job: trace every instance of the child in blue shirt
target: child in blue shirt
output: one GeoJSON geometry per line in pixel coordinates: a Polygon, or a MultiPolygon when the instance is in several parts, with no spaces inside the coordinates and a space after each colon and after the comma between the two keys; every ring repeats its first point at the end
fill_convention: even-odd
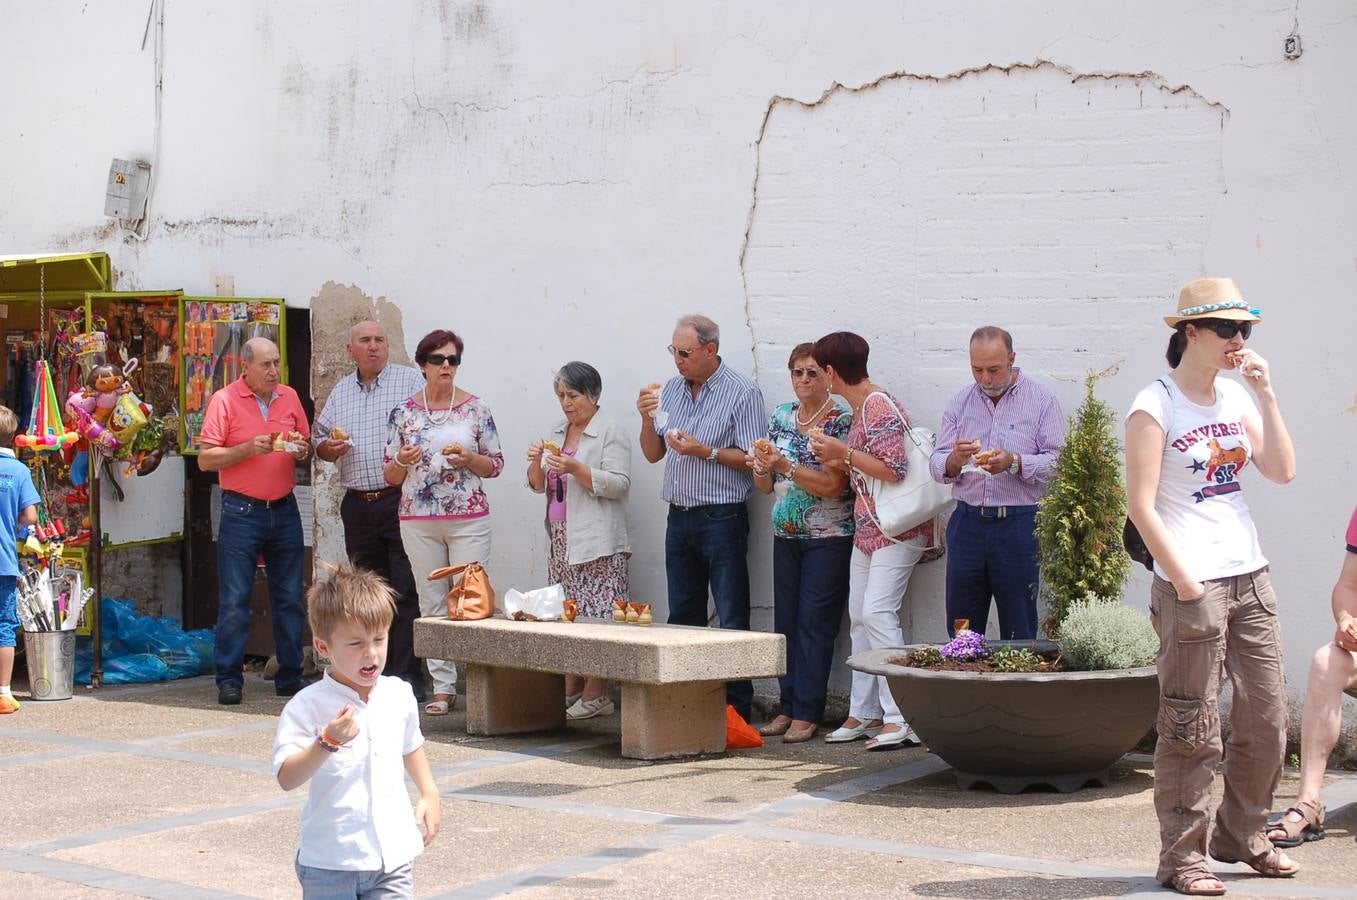
{"type": "Polygon", "coordinates": [[[0,404],[0,714],[14,713],[21,707],[12,695],[10,686],[15,656],[15,647],[20,624],[17,611],[17,580],[18,576],[17,531],[19,525],[35,524],[37,520],[37,505],[40,501],[29,468],[17,460],[11,444],[19,425],[15,413],[0,404]]]}

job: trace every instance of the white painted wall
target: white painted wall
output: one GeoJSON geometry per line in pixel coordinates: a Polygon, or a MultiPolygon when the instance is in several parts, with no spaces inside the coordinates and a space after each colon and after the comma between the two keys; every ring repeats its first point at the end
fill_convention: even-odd
{"type": "MultiPolygon", "coordinates": [[[[593,361],[605,375],[604,410],[631,422],[634,389],[671,372],[664,349],[677,314],[704,311],[723,325],[725,360],[759,376],[771,402],[789,396],[780,366],[790,343],[845,325],[874,340],[873,372],[930,421],[967,377],[963,342],[972,326],[991,321],[1011,327],[1029,374],[1051,381],[1072,408],[1081,371],[1118,364],[1103,394],[1118,409],[1161,368],[1162,314],[1181,281],[1204,273],[1233,275],[1266,316],[1253,344],[1269,359],[1299,448],[1300,476],[1288,487],[1248,484],[1283,605],[1292,681],[1330,629],[1326,607],[1352,505],[1356,395],[1350,336],[1357,328],[1357,175],[1348,149],[1357,144],[1357,20],[1346,0],[1287,4],[1148,0],[1122,8],[1086,3],[633,3],[419,2],[164,3],[163,100],[157,143],[154,39],[141,47],[148,3],[57,2],[10,7],[0,93],[0,252],[56,248],[108,250],[124,286],[211,292],[214,276],[233,275],[238,295],[281,295],[303,306],[330,280],[399,305],[411,343],[428,328],[451,325],[468,340],[464,382],[493,405],[513,464],[554,415],[549,374],[572,356],[593,361]],[[152,216],[144,237],[111,226],[101,213],[109,159],[155,158],[152,216]],[[1297,26],[1305,44],[1301,60],[1283,60],[1282,41],[1297,26]]],[[[545,578],[539,507],[512,472],[490,488],[497,533],[491,569],[499,586],[535,584],[545,578]]],[[[631,505],[636,595],[663,598],[659,472],[638,457],[631,505]]],[[[940,634],[940,565],[911,589],[916,635],[940,634]]],[[[761,605],[768,606],[769,538],[760,532],[752,558],[761,605]]]]}

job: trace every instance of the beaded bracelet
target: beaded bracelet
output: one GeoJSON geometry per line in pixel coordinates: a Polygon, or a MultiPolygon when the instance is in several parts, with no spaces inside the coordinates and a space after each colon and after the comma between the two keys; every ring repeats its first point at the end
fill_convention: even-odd
{"type": "Polygon", "coordinates": [[[328,736],[326,729],[323,729],[317,736],[317,742],[323,749],[330,753],[334,753],[340,750],[343,745],[328,736]]]}

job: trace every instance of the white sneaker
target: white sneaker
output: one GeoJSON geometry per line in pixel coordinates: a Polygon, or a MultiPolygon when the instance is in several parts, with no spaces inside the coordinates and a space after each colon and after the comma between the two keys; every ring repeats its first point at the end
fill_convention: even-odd
{"type": "Polygon", "coordinates": [[[600,716],[612,715],[615,711],[615,706],[609,697],[605,694],[588,701],[580,699],[566,711],[567,718],[573,720],[585,719],[600,716]]]}

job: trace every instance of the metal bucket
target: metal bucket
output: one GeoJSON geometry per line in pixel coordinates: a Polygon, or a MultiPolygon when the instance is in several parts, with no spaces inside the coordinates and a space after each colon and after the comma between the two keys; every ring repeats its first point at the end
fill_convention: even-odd
{"type": "Polygon", "coordinates": [[[62,700],[72,698],[76,640],[74,631],[42,632],[25,631],[24,636],[31,700],[62,700]]]}

